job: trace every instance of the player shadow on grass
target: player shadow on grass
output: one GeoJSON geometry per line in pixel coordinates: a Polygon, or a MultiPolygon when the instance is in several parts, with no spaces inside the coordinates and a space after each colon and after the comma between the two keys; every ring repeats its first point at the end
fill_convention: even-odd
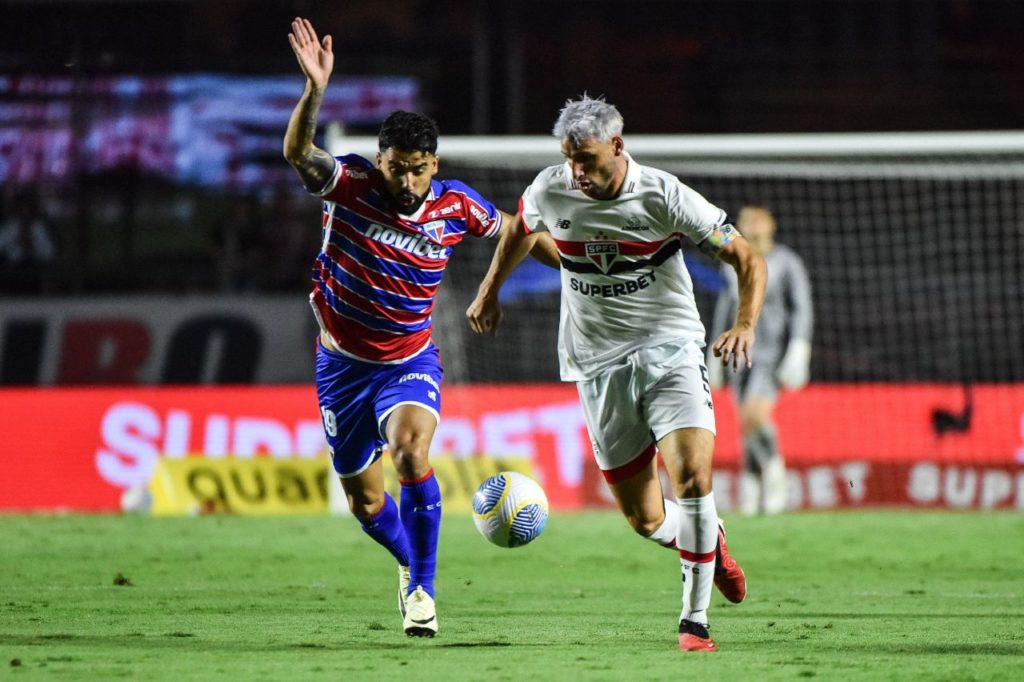
{"type": "MultiPolygon", "coordinates": [[[[268,652],[297,650],[350,651],[355,649],[395,651],[396,641],[371,641],[350,639],[325,642],[261,642],[229,640],[207,640],[186,632],[170,632],[162,634],[131,633],[104,636],[63,633],[32,635],[0,635],[0,645],[7,646],[46,647],[45,651],[52,653],[55,647],[123,647],[127,649],[176,649],[184,651],[268,652]]],[[[941,642],[856,642],[837,644],[834,648],[839,651],[870,651],[883,654],[920,656],[937,655],[1024,656],[1024,642],[989,642],[967,643],[941,642]]],[[[572,641],[516,643],[496,640],[443,642],[432,640],[424,643],[440,648],[498,648],[511,647],[522,648],[555,647],[585,643],[572,641]]],[[[782,636],[742,642],[738,639],[733,643],[736,651],[741,651],[748,646],[775,643],[788,638],[787,633],[782,636]]],[[[828,618],[865,617],[857,614],[830,614],[828,618]]],[[[405,642],[407,638],[396,635],[395,639],[405,642]]]]}

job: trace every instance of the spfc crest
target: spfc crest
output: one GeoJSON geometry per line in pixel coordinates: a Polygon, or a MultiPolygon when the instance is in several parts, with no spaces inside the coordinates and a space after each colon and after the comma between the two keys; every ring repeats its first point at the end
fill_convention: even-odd
{"type": "Polygon", "coordinates": [[[619,255],[619,246],[617,242],[613,241],[593,241],[585,243],[585,254],[591,260],[600,268],[602,272],[607,273],[612,264],[619,255]]]}
{"type": "Polygon", "coordinates": [[[420,225],[421,230],[434,242],[441,243],[446,221],[441,220],[437,220],[420,225]]]}

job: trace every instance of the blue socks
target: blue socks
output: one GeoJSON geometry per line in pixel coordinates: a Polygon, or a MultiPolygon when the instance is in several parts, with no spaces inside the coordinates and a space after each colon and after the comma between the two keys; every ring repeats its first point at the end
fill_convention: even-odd
{"type": "Polygon", "coordinates": [[[432,469],[425,476],[415,481],[401,481],[401,521],[411,550],[410,577],[410,592],[420,585],[431,597],[435,597],[434,582],[436,571],[437,548],[441,517],[441,499],[440,490],[432,469]]]}
{"type": "Polygon", "coordinates": [[[387,549],[402,566],[409,566],[411,553],[408,539],[400,518],[398,508],[392,497],[385,492],[385,501],[380,511],[362,524],[362,529],[376,541],[387,549]]]}
{"type": "Polygon", "coordinates": [[[434,582],[436,571],[437,548],[441,515],[441,498],[438,484],[432,469],[418,481],[401,481],[400,511],[393,498],[385,492],[385,501],[380,511],[362,524],[362,529],[378,543],[387,549],[400,565],[410,567],[410,592],[420,585],[431,597],[435,597],[434,582]]]}

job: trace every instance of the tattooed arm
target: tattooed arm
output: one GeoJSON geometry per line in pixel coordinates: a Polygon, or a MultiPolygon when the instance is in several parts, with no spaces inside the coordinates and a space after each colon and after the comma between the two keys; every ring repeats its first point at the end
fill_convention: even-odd
{"type": "Polygon", "coordinates": [[[290,44],[307,79],[304,91],[291,116],[284,139],[283,154],[299,175],[307,189],[314,192],[321,190],[328,182],[334,170],[335,161],[331,155],[313,144],[319,111],[334,63],[331,36],[326,36],[320,43],[310,22],[306,19],[296,18],[292,23],[292,31],[288,36],[290,44]]]}

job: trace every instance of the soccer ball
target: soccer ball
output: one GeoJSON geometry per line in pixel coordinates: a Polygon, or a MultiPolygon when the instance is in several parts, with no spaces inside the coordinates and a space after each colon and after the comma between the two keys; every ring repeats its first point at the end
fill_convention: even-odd
{"type": "Polygon", "coordinates": [[[501,472],[485,480],[478,488],[473,498],[473,516],[476,527],[487,540],[498,546],[511,548],[526,545],[540,535],[548,520],[548,501],[542,488],[532,478],[516,472],[501,472]]]}

